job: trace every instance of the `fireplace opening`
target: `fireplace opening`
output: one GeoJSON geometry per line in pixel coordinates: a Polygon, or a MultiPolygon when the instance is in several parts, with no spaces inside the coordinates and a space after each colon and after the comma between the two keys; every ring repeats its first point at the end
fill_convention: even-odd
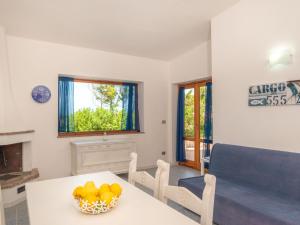
{"type": "Polygon", "coordinates": [[[16,177],[21,175],[23,171],[22,164],[22,143],[16,143],[18,144],[4,145],[0,145],[0,180],[8,180],[16,177]]]}

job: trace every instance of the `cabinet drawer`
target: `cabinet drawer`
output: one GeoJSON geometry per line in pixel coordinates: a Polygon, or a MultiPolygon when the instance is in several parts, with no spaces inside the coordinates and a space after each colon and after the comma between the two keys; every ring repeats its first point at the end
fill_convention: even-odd
{"type": "Polygon", "coordinates": [[[129,161],[130,158],[129,157],[131,150],[129,149],[127,150],[122,150],[104,151],[84,152],[81,153],[82,162],[81,165],[84,166],[88,166],[97,165],[101,164],[106,163],[120,162],[129,161]]]}
{"type": "Polygon", "coordinates": [[[101,146],[101,150],[105,151],[112,150],[130,149],[134,148],[133,147],[133,144],[129,143],[123,143],[119,144],[109,144],[103,145],[101,146]]]}
{"type": "Polygon", "coordinates": [[[104,151],[117,150],[128,149],[132,149],[134,148],[134,144],[130,143],[122,143],[120,144],[108,144],[94,145],[82,146],[78,147],[78,150],[81,152],[98,151],[104,151]]]}

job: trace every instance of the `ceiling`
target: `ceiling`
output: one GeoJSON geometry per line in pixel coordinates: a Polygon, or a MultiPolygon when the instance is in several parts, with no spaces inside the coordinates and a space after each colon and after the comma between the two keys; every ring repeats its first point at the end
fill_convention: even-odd
{"type": "Polygon", "coordinates": [[[0,24],[6,28],[8,34],[34,39],[84,47],[127,54],[165,60],[168,60],[194,47],[210,38],[210,19],[239,0],[0,0],[0,24]]]}

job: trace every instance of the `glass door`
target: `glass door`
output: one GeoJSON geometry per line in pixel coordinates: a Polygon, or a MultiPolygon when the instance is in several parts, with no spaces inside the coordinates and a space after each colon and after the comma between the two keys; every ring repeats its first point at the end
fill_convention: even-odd
{"type": "Polygon", "coordinates": [[[185,94],[184,117],[184,144],[186,161],[180,164],[197,169],[200,169],[200,157],[203,157],[204,145],[204,139],[205,109],[206,101],[205,103],[206,97],[206,80],[205,82],[201,82],[183,85],[182,85],[185,89],[185,94]]]}
{"type": "MultiPolygon", "coordinates": [[[[205,135],[204,131],[205,127],[205,123],[206,105],[206,85],[205,83],[199,85],[200,98],[199,101],[199,121],[200,125],[199,140],[199,144],[200,158],[206,157],[205,156],[205,149],[207,141],[205,141],[205,135]]],[[[210,144],[208,144],[208,148],[210,148],[210,144]]]]}
{"type": "Polygon", "coordinates": [[[186,160],[183,164],[190,167],[195,168],[199,168],[200,164],[199,149],[199,117],[198,119],[199,111],[198,104],[199,94],[197,84],[191,84],[185,85],[185,89],[184,122],[184,148],[185,152],[186,160]]]}
{"type": "Polygon", "coordinates": [[[193,87],[187,87],[185,90],[185,95],[184,124],[184,145],[185,149],[186,163],[190,165],[190,166],[194,166],[196,157],[195,156],[195,103],[195,88],[193,87]]]}

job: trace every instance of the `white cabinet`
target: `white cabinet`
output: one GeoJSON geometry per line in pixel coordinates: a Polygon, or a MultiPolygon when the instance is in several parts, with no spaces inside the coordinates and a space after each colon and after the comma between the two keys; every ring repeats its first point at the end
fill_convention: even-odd
{"type": "Polygon", "coordinates": [[[136,152],[136,144],[131,140],[97,140],[93,141],[81,141],[71,142],[71,153],[72,175],[73,175],[103,171],[111,171],[117,173],[128,172],[130,158],[129,156],[131,152],[136,152]]]}

